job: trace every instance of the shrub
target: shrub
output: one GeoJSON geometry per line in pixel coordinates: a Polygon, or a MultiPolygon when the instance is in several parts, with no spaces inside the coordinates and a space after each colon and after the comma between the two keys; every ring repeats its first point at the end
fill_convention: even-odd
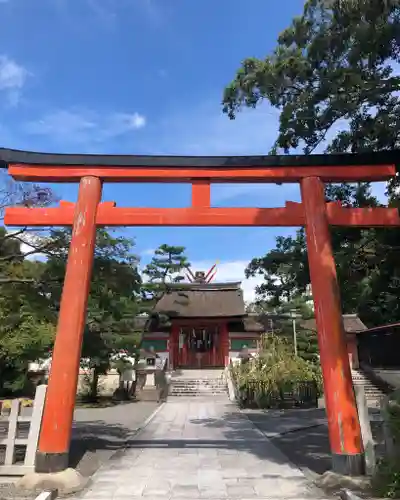
{"type": "MultiPolygon", "coordinates": [[[[9,410],[11,409],[13,400],[9,399],[5,400],[0,401],[0,409],[3,410],[9,410]]],[[[33,400],[29,398],[21,398],[19,399],[20,403],[20,406],[24,408],[25,407],[32,407],[33,405],[33,400]]]]}
{"type": "Polygon", "coordinates": [[[375,494],[381,497],[392,498],[400,498],[400,394],[396,390],[390,397],[389,401],[386,407],[385,417],[389,426],[390,433],[393,440],[394,450],[393,456],[387,456],[378,463],[376,473],[372,481],[372,487],[375,494]]]}
{"type": "Polygon", "coordinates": [[[380,498],[400,498],[400,462],[391,460],[387,458],[378,462],[377,471],[372,481],[373,492],[380,498]]]}
{"type": "Polygon", "coordinates": [[[239,388],[244,388],[250,384],[261,383],[269,390],[274,391],[278,390],[283,386],[298,382],[315,381],[320,390],[322,387],[322,378],[319,366],[307,361],[293,353],[291,347],[285,339],[276,336],[272,334],[265,334],[262,338],[258,355],[252,361],[248,363],[237,365],[232,368],[234,378],[239,388]]]}
{"type": "Polygon", "coordinates": [[[21,400],[21,407],[32,407],[33,405],[33,400],[31,399],[25,398],[21,400]]]}

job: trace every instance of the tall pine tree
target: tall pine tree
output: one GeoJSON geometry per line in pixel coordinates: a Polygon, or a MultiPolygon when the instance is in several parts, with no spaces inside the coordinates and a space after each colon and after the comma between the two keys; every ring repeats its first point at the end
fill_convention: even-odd
{"type": "Polygon", "coordinates": [[[143,270],[143,285],[142,289],[143,301],[142,311],[149,314],[149,321],[144,328],[150,327],[150,322],[157,324],[164,319],[154,313],[154,309],[157,303],[168,290],[168,283],[178,283],[184,280],[182,272],[190,266],[188,259],[185,254],[185,247],[163,244],[155,250],[154,255],[151,261],[143,270]]]}

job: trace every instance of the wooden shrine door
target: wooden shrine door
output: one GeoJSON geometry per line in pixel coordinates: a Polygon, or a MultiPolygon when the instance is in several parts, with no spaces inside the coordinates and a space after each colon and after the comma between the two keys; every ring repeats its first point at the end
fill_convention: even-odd
{"type": "Polygon", "coordinates": [[[178,358],[178,366],[182,368],[196,368],[198,369],[224,366],[224,357],[221,349],[219,328],[213,325],[204,326],[182,327],[179,333],[178,358]]]}

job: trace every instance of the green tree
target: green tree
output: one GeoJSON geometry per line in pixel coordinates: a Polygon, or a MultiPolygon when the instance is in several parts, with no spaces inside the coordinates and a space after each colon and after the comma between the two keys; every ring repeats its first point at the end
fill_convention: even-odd
{"type": "MultiPolygon", "coordinates": [[[[0,394],[12,394],[20,392],[26,387],[29,363],[42,356],[50,349],[53,340],[55,319],[49,308],[49,302],[43,293],[38,278],[41,274],[41,264],[26,260],[30,256],[47,251],[47,241],[24,228],[14,232],[8,232],[4,227],[0,227],[0,389],[0,394]],[[22,252],[21,244],[29,245],[28,250],[22,252]]],[[[48,205],[55,200],[54,193],[49,189],[36,185],[14,182],[4,170],[0,174],[0,221],[4,219],[4,211],[9,206],[39,207],[48,205]]]]}
{"type": "Polygon", "coordinates": [[[276,242],[276,247],[270,251],[263,257],[252,259],[245,271],[246,278],[257,276],[263,276],[263,282],[256,287],[257,300],[263,300],[273,311],[277,308],[285,301],[290,301],[306,292],[306,288],[310,281],[305,240],[304,230],[302,229],[296,232],[296,237],[277,237],[276,242]]]}
{"type": "MultiPolygon", "coordinates": [[[[353,2],[310,0],[305,3],[303,14],[295,19],[279,36],[276,49],[262,60],[253,58],[244,60],[234,79],[224,91],[223,110],[233,120],[242,107],[257,107],[264,99],[279,111],[279,130],[271,151],[288,153],[301,147],[306,155],[324,147],[326,152],[364,152],[399,148],[400,77],[394,71],[394,65],[400,62],[400,4],[396,1],[357,0],[353,2]]],[[[342,294],[342,305],[345,312],[358,312],[366,323],[371,325],[400,320],[399,292],[400,266],[396,257],[399,245],[400,231],[396,229],[386,230],[332,229],[333,244],[342,294]]],[[[279,303],[284,295],[296,295],[308,283],[305,253],[304,233],[300,230],[295,238],[281,238],[277,243],[277,247],[263,258],[252,262],[250,272],[264,272],[265,282],[259,290],[279,303]],[[277,267],[281,278],[278,284],[272,280],[270,271],[277,267]]],[[[361,183],[357,185],[326,186],[327,199],[340,201],[349,206],[377,206],[377,200],[372,196],[368,185],[361,183]]],[[[389,185],[390,204],[400,206],[396,190],[397,177],[389,185]]]]}
{"type": "Polygon", "coordinates": [[[179,246],[171,246],[163,243],[159,248],[156,249],[150,263],[143,269],[144,281],[142,290],[143,294],[143,301],[144,311],[152,312],[156,304],[167,291],[169,283],[178,283],[184,280],[182,272],[190,266],[188,259],[185,254],[185,247],[179,246]]]}
{"type": "MultiPolygon", "coordinates": [[[[394,321],[400,317],[399,307],[396,301],[400,297],[396,287],[397,279],[400,270],[395,257],[397,248],[395,238],[399,231],[390,229],[385,231],[374,229],[333,228],[331,232],[333,248],[341,291],[342,309],[344,313],[358,313],[366,323],[371,325],[394,321]],[[389,238],[392,238],[393,245],[389,245],[389,238]]],[[[257,300],[265,303],[275,311],[285,302],[295,300],[305,294],[310,284],[310,280],[304,229],[299,229],[294,237],[277,237],[276,246],[263,257],[253,259],[246,270],[246,277],[262,275],[265,280],[256,288],[257,300]]],[[[328,186],[327,191],[327,200],[339,200],[349,206],[377,205],[377,200],[371,195],[369,186],[345,185],[347,186],[328,186]]]]}
{"type": "Polygon", "coordinates": [[[279,35],[277,48],[263,60],[251,58],[245,60],[235,78],[225,90],[223,101],[224,111],[233,119],[242,106],[256,107],[264,98],[280,111],[280,126],[275,148],[288,152],[301,146],[307,154],[314,151],[326,138],[333,125],[344,119],[348,124],[345,130],[338,128],[328,148],[329,151],[366,151],[386,149],[398,146],[399,114],[399,98],[396,92],[400,90],[400,79],[393,71],[393,62],[400,62],[400,6],[396,0],[377,1],[372,0],[342,1],[309,0],[305,2],[303,15],[295,18],[287,29],[279,35]]]}
{"type": "Polygon", "coordinates": [[[44,355],[51,348],[55,329],[55,316],[51,310],[49,298],[44,294],[37,278],[41,273],[43,263],[26,260],[21,250],[19,241],[13,238],[9,238],[4,228],[0,228],[0,274],[2,278],[0,282],[0,393],[8,393],[19,392],[26,386],[28,367],[29,363],[44,355]]]}
{"type": "MultiPolygon", "coordinates": [[[[134,244],[133,240],[113,235],[105,229],[97,230],[95,253],[92,278],[87,311],[87,318],[82,350],[82,361],[88,369],[92,370],[93,375],[89,395],[92,400],[97,398],[99,376],[106,373],[110,369],[112,357],[119,352],[124,350],[135,356],[140,342],[140,337],[135,329],[135,318],[139,309],[139,304],[141,281],[138,269],[138,258],[132,253],[134,244]]],[[[60,302],[62,289],[60,278],[64,276],[71,234],[71,230],[59,230],[51,232],[51,238],[53,242],[53,254],[47,261],[42,280],[47,283],[46,294],[51,297],[54,310],[58,310],[60,302]]]]}

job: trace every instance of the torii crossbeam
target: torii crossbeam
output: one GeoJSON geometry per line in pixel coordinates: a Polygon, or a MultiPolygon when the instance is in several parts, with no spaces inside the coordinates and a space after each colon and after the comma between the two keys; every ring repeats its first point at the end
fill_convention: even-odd
{"type": "Polygon", "coordinates": [[[334,471],[346,474],[359,474],[363,467],[363,448],[343,325],[335,264],[331,244],[329,226],[400,227],[400,218],[396,208],[346,208],[337,203],[325,203],[324,183],[335,182],[384,181],[394,176],[400,157],[399,151],[369,154],[224,157],[111,156],[97,155],[56,155],[2,149],[0,153],[0,166],[7,167],[10,174],[16,180],[40,182],[80,182],[77,204],[62,202],[58,208],[7,208],[4,221],[11,226],[72,226],[73,230],[60,309],[57,332],[36,462],[37,472],[52,472],[64,470],[67,466],[82,340],[90,282],[97,226],[304,226],[306,230],[308,255],[316,318],[331,450],[334,471]],[[177,209],[157,208],[117,208],[113,202],[101,202],[102,182],[179,182],[192,184],[192,207],[177,209]],[[212,183],[300,183],[302,203],[287,202],[284,208],[215,208],[211,206],[210,187],[212,183]]]}

